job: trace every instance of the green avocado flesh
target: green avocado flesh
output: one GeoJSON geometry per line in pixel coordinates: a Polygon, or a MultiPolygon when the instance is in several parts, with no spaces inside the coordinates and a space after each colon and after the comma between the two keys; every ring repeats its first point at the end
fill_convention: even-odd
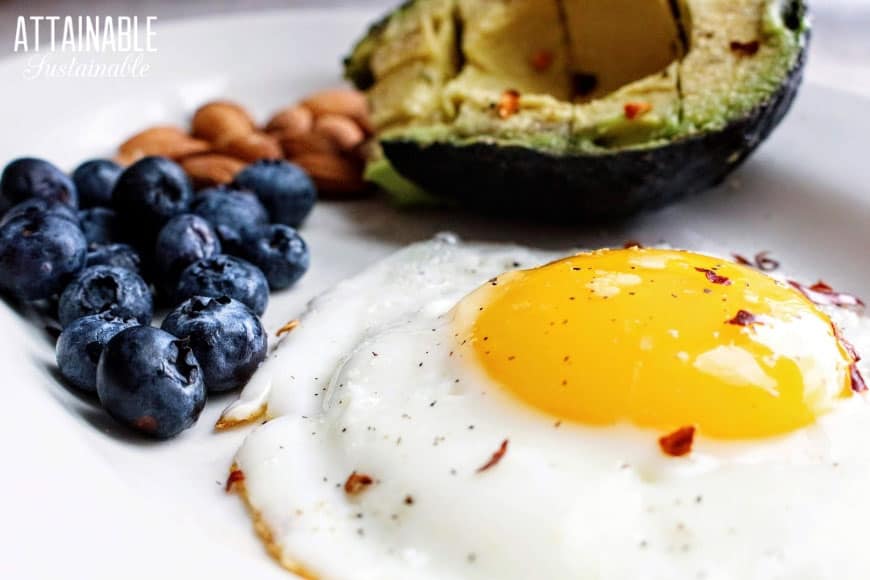
{"type": "Polygon", "coordinates": [[[464,144],[480,142],[522,146],[558,154],[592,154],[659,146],[679,138],[716,130],[746,114],[776,91],[795,64],[803,47],[805,27],[802,14],[793,15],[780,0],[429,0],[412,0],[379,24],[357,46],[347,61],[347,77],[369,92],[374,123],[382,139],[464,144]],[[507,90],[519,93],[518,110],[506,113],[499,107],[507,90]]]}

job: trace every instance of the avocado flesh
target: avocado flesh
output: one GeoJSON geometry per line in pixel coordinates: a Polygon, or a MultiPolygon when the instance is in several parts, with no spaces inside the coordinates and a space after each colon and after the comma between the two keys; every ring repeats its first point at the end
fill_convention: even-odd
{"type": "MultiPolygon", "coordinates": [[[[388,135],[401,133],[425,143],[432,140],[489,138],[508,143],[526,143],[557,152],[586,151],[652,145],[661,140],[724,126],[734,116],[743,114],[776,90],[800,51],[800,36],[783,25],[778,0],[559,0],[416,0],[390,18],[371,42],[375,44],[368,65],[375,84],[370,92],[375,126],[388,135]],[[521,111],[505,120],[494,111],[503,92],[513,89],[521,94],[521,111]],[[635,102],[651,104],[652,110],[636,119],[625,118],[624,105],[635,102]],[[586,75],[595,82],[587,94],[577,94],[577,75],[586,75]],[[758,42],[758,51],[751,56],[732,49],[732,41],[748,44],[758,42]],[[546,54],[546,67],[534,67],[534,57],[546,54]]],[[[366,58],[358,46],[357,61],[366,58]]]]}
{"type": "MultiPolygon", "coordinates": [[[[485,206],[486,196],[473,190],[497,181],[504,188],[500,198],[527,205],[520,197],[533,195],[547,177],[553,196],[589,198],[561,200],[589,217],[629,213],[645,205],[653,205],[715,184],[752,151],[786,113],[798,86],[808,34],[801,0],[649,0],[640,12],[630,10],[634,2],[611,0],[455,0],[438,4],[452,13],[455,37],[443,36],[437,52],[454,55],[450,69],[443,69],[437,96],[428,102],[429,116],[404,115],[402,122],[378,126],[383,148],[397,170],[431,192],[485,206]],[[628,57],[581,61],[579,45],[585,40],[591,45],[612,41],[619,46],[647,46],[628,57]],[[625,13],[632,13],[605,34],[581,33],[582,15],[625,13]],[[520,92],[520,111],[503,119],[497,107],[506,89],[520,92]],[[626,113],[626,104],[648,105],[649,110],[631,120],[626,113]],[[542,50],[551,54],[544,71],[530,65],[542,50]],[[627,189],[622,202],[608,192],[620,188],[627,189]],[[649,177],[651,170],[674,177],[670,180],[649,177]],[[622,81],[652,70],[649,74],[612,89],[622,81]],[[431,169],[446,162],[462,170],[431,169]],[[579,81],[595,76],[594,86],[579,81]],[[470,171],[482,176],[480,180],[467,178],[470,171]]],[[[370,94],[375,115],[391,106],[377,97],[378,85],[390,77],[374,75],[366,68],[364,45],[372,42],[387,50],[401,50],[397,44],[382,41],[376,29],[354,52],[348,61],[347,75],[364,88],[366,77],[376,87],[370,94]]],[[[408,60],[403,66],[438,60],[428,55],[408,60]]],[[[418,17],[428,18],[426,10],[417,10],[416,26],[424,27],[418,17]]],[[[415,0],[410,6],[430,5],[435,0],[415,0]]],[[[391,17],[391,21],[411,13],[406,8],[391,17]]]]}
{"type": "Polygon", "coordinates": [[[362,73],[378,80],[371,88],[372,122],[380,130],[396,126],[437,122],[442,119],[442,93],[447,82],[458,73],[456,42],[457,34],[453,0],[426,0],[422,2],[412,2],[401,9],[398,15],[383,24],[378,36],[378,42],[367,43],[360,47],[367,61],[368,72],[362,73]]]}
{"type": "Polygon", "coordinates": [[[687,32],[691,49],[680,64],[683,114],[683,132],[688,134],[720,129],[731,120],[747,114],[755,107],[778,90],[797,60],[804,43],[804,23],[800,23],[796,31],[789,28],[782,9],[786,4],[778,0],[684,0],[681,9],[689,15],[683,20],[690,25],[687,32]],[[732,49],[732,42],[742,43],[746,48],[744,52],[732,49]],[[751,49],[757,41],[757,52],[750,54],[751,49]]]}
{"type": "Polygon", "coordinates": [[[588,78],[589,88],[580,95],[585,100],[604,97],[626,85],[661,71],[683,55],[684,50],[677,21],[669,0],[607,0],[562,0],[565,25],[569,39],[571,69],[576,78],[588,78]]]}
{"type": "Polygon", "coordinates": [[[561,28],[561,13],[557,0],[514,0],[508,2],[485,0],[460,0],[457,5],[457,17],[463,25],[460,51],[465,61],[465,68],[462,75],[456,81],[460,86],[502,92],[509,88],[524,94],[548,95],[562,101],[571,99],[571,86],[566,39],[561,28]],[[535,69],[534,58],[546,59],[535,69]]]}

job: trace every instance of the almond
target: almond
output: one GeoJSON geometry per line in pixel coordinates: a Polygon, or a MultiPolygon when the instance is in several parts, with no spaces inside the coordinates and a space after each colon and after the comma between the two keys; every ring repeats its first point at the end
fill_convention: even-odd
{"type": "Polygon", "coordinates": [[[197,189],[230,183],[235,175],[246,166],[245,162],[230,156],[212,153],[188,157],[181,161],[181,165],[197,189]]]}
{"type": "Polygon", "coordinates": [[[324,114],[316,119],[314,127],[314,132],[325,136],[333,140],[342,152],[350,151],[361,144],[365,139],[365,135],[363,131],[355,121],[348,117],[335,114],[324,114]]]}
{"type": "Polygon", "coordinates": [[[211,148],[208,142],[193,138],[180,128],[173,126],[157,126],[145,130],[131,137],[120,146],[118,158],[124,164],[132,163],[146,156],[156,155],[168,157],[176,160],[191,155],[202,153],[207,151],[211,148]]]}
{"type": "Polygon", "coordinates": [[[313,94],[304,100],[302,104],[311,110],[315,117],[330,114],[334,114],[349,117],[354,120],[366,131],[370,131],[370,127],[368,105],[366,97],[363,93],[350,89],[333,89],[323,91],[313,94]]]}
{"type": "Polygon", "coordinates": [[[381,151],[381,147],[377,140],[370,139],[366,141],[349,153],[352,157],[364,162],[382,155],[381,151]]]}
{"type": "Polygon", "coordinates": [[[266,131],[270,133],[283,135],[288,137],[305,134],[312,130],[314,123],[314,116],[309,108],[302,106],[293,106],[284,109],[276,113],[270,120],[266,127],[266,131]]]}
{"type": "Polygon", "coordinates": [[[293,162],[301,166],[311,177],[317,186],[319,191],[324,197],[336,199],[359,195],[366,190],[366,184],[362,178],[362,164],[336,155],[311,153],[294,158],[293,162]]]}
{"type": "Polygon", "coordinates": [[[338,154],[339,150],[337,145],[333,139],[324,135],[316,133],[307,133],[300,135],[295,135],[287,137],[281,137],[280,142],[281,146],[286,157],[289,159],[308,154],[338,154]]]}
{"type": "Polygon", "coordinates": [[[248,112],[238,104],[226,101],[217,101],[203,105],[196,111],[192,120],[192,132],[194,136],[215,143],[224,143],[236,137],[248,134],[255,131],[255,121],[248,112]]]}
{"type": "Polygon", "coordinates": [[[249,162],[253,162],[262,159],[283,159],[284,155],[278,139],[265,133],[256,132],[235,137],[218,147],[218,151],[227,155],[249,162]]]}

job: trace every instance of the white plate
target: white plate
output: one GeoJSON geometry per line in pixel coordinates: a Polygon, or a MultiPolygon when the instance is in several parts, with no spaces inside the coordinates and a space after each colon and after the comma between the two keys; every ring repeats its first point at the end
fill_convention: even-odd
{"type": "MultiPolygon", "coordinates": [[[[288,578],[264,553],[238,500],[222,493],[227,468],[246,431],[215,434],[211,427],[228,398],[211,401],[197,426],[171,443],[153,444],[126,437],[91,403],[74,395],[55,380],[53,347],[39,330],[5,305],[0,305],[0,364],[4,402],[0,428],[4,465],[0,479],[0,578],[47,578],[288,578]]],[[[311,296],[404,244],[450,228],[468,238],[511,241],[557,248],[621,243],[627,239],[746,254],[770,249],[789,271],[810,281],[823,277],[838,288],[870,295],[870,274],[866,266],[870,209],[870,165],[865,144],[870,128],[870,102],[810,84],[782,128],[734,178],[718,190],[623,225],[602,229],[558,228],[484,222],[475,218],[442,213],[401,214],[377,202],[320,205],[303,231],[313,251],[313,269],[297,288],[274,297],[265,320],[271,331],[298,312],[311,296]]],[[[0,162],[25,154],[44,156],[69,167],[86,157],[109,154],[122,137],[153,123],[182,122],[196,104],[213,97],[237,98],[263,116],[313,90],[338,83],[340,57],[373,15],[367,12],[329,10],[226,17],[158,26],[157,54],[147,56],[154,72],[145,80],[47,79],[24,81],[24,59],[0,61],[0,162]]]]}

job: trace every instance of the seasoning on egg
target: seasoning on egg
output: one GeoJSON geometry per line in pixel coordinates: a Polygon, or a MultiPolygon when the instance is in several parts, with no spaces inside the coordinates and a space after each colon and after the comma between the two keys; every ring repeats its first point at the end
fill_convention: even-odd
{"type": "Polygon", "coordinates": [[[860,371],[857,366],[857,363],[853,363],[849,368],[850,372],[851,386],[853,392],[859,393],[866,392],[868,388],[860,371]]]}
{"type": "Polygon", "coordinates": [[[865,306],[865,302],[857,296],[845,293],[837,292],[829,285],[821,280],[811,286],[807,286],[793,280],[788,280],[789,285],[801,292],[804,296],[817,305],[830,305],[844,308],[863,309],[865,306]]]}
{"type": "Polygon", "coordinates": [[[745,310],[740,309],[734,317],[726,322],[728,324],[746,327],[755,324],[762,324],[755,315],[745,310]]]}
{"type": "Polygon", "coordinates": [[[770,252],[768,251],[757,252],[752,260],[749,259],[739,254],[733,253],[732,256],[737,263],[741,265],[757,268],[759,270],[765,272],[771,272],[777,270],[780,266],[780,262],[774,259],[769,256],[770,252]]]}
{"type": "Polygon", "coordinates": [[[756,254],[754,258],[756,267],[763,272],[771,272],[777,270],[781,264],[776,260],[769,257],[769,251],[764,251],[756,254]]]}
{"type": "Polygon", "coordinates": [[[731,285],[731,280],[724,276],[717,274],[714,270],[705,268],[696,267],[695,269],[697,272],[704,273],[707,279],[714,284],[723,285],[727,286],[731,285]]]}
{"type": "Polygon", "coordinates": [[[374,483],[373,478],[369,475],[357,473],[356,471],[353,471],[346,480],[344,487],[345,492],[349,495],[357,495],[374,483]]]}
{"type": "Polygon", "coordinates": [[[689,454],[692,450],[696,428],[693,426],[684,426],[669,434],[659,438],[659,443],[660,447],[665,454],[674,457],[681,457],[689,454]]]}
{"type": "Polygon", "coordinates": [[[853,344],[845,338],[837,325],[832,323],[833,332],[835,337],[842,347],[847,353],[852,360],[852,362],[849,367],[850,374],[851,388],[853,392],[858,393],[866,392],[868,388],[863,377],[856,364],[862,359],[853,344]]]}
{"type": "Polygon", "coordinates": [[[244,472],[240,469],[233,467],[230,472],[226,482],[225,489],[226,493],[231,493],[237,485],[245,480],[244,472]]]}
{"type": "Polygon", "coordinates": [[[509,440],[505,439],[501,444],[498,450],[494,453],[487,463],[477,469],[477,473],[481,473],[488,470],[493,467],[499,463],[506,453],[508,448],[509,440]]]}

